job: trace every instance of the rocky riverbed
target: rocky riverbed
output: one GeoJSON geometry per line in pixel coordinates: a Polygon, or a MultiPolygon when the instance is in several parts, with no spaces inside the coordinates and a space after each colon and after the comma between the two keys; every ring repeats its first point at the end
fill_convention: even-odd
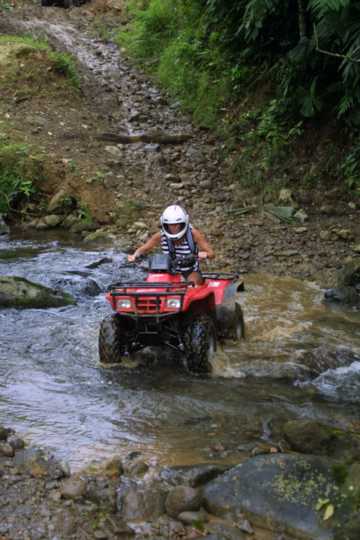
{"type": "Polygon", "coordinates": [[[332,540],[357,540],[360,530],[358,500],[360,489],[358,454],[360,445],[360,437],[338,430],[325,428],[314,421],[286,426],[285,431],[287,450],[270,445],[258,449],[257,453],[235,467],[206,464],[183,467],[153,467],[136,453],[129,454],[124,461],[115,457],[99,466],[71,476],[68,467],[36,448],[25,448],[25,443],[8,428],[0,427],[0,471],[1,479],[0,532],[3,539],[95,539],[102,540],[120,538],[143,540],[147,538],[160,540],[205,538],[209,540],[289,539],[332,540]],[[289,452],[293,447],[306,453],[289,452]],[[301,443],[303,433],[307,433],[305,443],[301,443]]]}

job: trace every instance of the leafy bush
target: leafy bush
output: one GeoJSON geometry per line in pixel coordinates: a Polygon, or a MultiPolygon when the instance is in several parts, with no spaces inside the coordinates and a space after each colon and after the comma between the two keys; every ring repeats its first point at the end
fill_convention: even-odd
{"type": "Polygon", "coordinates": [[[35,183],[42,179],[43,175],[42,170],[42,162],[30,154],[29,148],[25,145],[21,144],[11,144],[5,141],[0,142],[0,213],[5,214],[12,210],[22,200],[28,198],[36,191],[35,187],[35,183]]]}
{"type": "Polygon", "coordinates": [[[74,60],[70,54],[64,53],[54,52],[50,52],[48,55],[50,60],[53,62],[53,67],[56,72],[65,76],[69,79],[72,85],[76,88],[80,88],[80,81],[79,77],[74,60]]]}

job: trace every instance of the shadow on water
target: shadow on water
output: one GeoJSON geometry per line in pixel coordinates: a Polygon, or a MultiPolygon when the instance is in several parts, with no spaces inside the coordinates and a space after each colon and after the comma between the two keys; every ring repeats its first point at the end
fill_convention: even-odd
{"type": "Polygon", "coordinates": [[[126,370],[104,369],[98,365],[97,345],[99,322],[110,310],[104,299],[103,292],[109,282],[122,278],[129,279],[142,277],[131,269],[118,270],[126,256],[111,249],[84,249],[70,241],[39,237],[35,240],[13,239],[0,241],[0,274],[22,276],[49,286],[60,286],[76,296],[77,305],[64,308],[43,310],[0,310],[1,341],[0,348],[0,423],[10,425],[36,443],[49,448],[78,468],[91,461],[136,450],[161,462],[181,464],[213,460],[238,461],[244,451],[262,440],[275,438],[282,423],[291,418],[308,417],[343,426],[354,423],[359,414],[360,365],[357,361],[304,379],[302,356],[325,344],[334,348],[345,345],[356,353],[360,351],[359,313],[348,311],[333,311],[321,303],[322,292],[315,284],[265,275],[246,276],[246,292],[241,299],[247,324],[247,340],[239,344],[227,343],[216,359],[213,376],[205,379],[188,375],[163,352],[147,356],[147,367],[126,370]],[[90,291],[86,285],[90,279],[99,287],[90,291]],[[103,264],[95,264],[103,258],[103,264]]]}

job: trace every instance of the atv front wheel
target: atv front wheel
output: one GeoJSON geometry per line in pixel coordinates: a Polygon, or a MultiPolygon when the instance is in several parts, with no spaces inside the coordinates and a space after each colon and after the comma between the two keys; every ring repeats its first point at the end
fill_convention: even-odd
{"type": "Polygon", "coordinates": [[[215,325],[212,319],[206,316],[201,316],[190,321],[186,327],[184,333],[185,357],[186,368],[190,371],[200,373],[209,373],[212,369],[211,361],[215,354],[217,342],[215,325]]]}
{"type": "Polygon", "coordinates": [[[118,315],[112,315],[107,317],[101,322],[99,336],[99,358],[101,363],[105,365],[120,365],[126,351],[126,337],[122,331],[118,315]]]}

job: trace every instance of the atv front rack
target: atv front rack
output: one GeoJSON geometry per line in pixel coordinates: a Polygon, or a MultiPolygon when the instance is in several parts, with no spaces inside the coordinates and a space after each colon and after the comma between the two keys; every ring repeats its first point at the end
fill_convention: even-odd
{"type": "Polygon", "coordinates": [[[114,289],[136,289],[138,288],[145,289],[147,288],[154,289],[158,288],[165,289],[167,290],[163,292],[173,292],[177,290],[182,290],[186,291],[189,286],[193,286],[193,282],[180,282],[176,283],[168,282],[156,282],[134,281],[129,282],[116,282],[109,285],[106,291],[111,293],[114,289]]]}
{"type": "Polygon", "coordinates": [[[192,286],[191,283],[147,282],[121,282],[112,284],[108,289],[108,293],[112,300],[115,310],[117,305],[116,298],[127,298],[131,299],[131,306],[127,309],[123,307],[119,312],[131,316],[158,316],[162,317],[172,315],[182,310],[184,298],[188,287],[192,286]],[[179,303],[175,306],[170,308],[169,303],[170,299],[176,299],[179,303]]]}

